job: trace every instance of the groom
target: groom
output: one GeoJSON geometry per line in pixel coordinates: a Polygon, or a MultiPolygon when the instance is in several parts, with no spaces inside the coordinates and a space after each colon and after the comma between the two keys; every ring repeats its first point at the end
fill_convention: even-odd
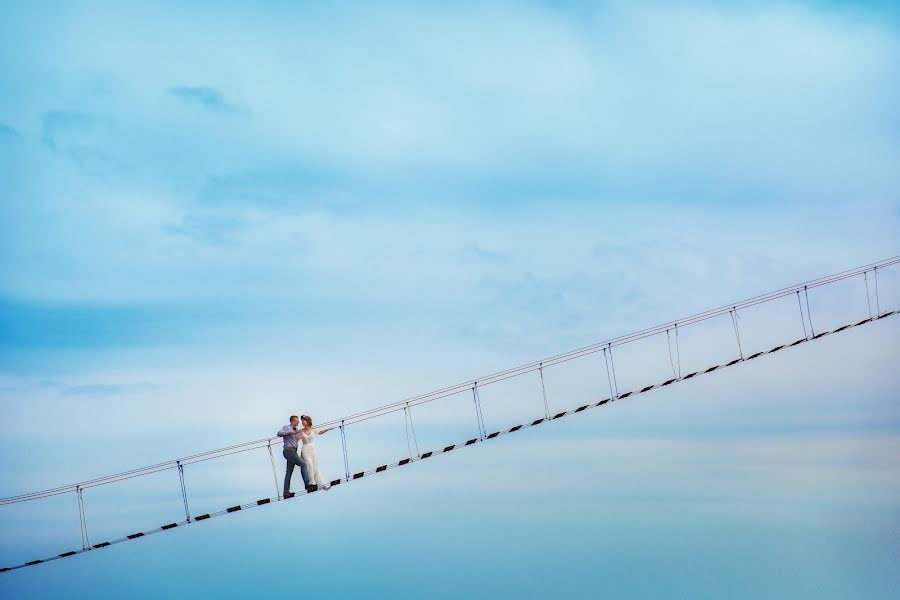
{"type": "Polygon", "coordinates": [[[303,479],[304,487],[308,487],[308,476],[307,467],[305,463],[298,454],[298,431],[299,419],[296,415],[290,416],[290,424],[283,427],[276,434],[283,439],[283,455],[286,461],[286,468],[284,482],[283,497],[286,499],[295,496],[290,491],[290,486],[292,474],[295,466],[299,466],[302,479],[303,479]]]}

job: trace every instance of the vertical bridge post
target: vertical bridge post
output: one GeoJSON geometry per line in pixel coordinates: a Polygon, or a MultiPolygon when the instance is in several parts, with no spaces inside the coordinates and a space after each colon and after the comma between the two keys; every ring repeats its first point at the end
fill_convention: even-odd
{"type": "MultiPolygon", "coordinates": [[[[607,343],[607,347],[609,356],[609,362],[607,365],[607,374],[610,381],[612,398],[613,400],[618,399],[618,391],[617,380],[613,358],[611,343],[607,343]],[[610,376],[610,371],[611,373],[611,379],[610,376]]],[[[604,357],[606,361],[606,351],[604,351],[604,357]]]]}
{"type": "Polygon", "coordinates": [[[804,339],[809,339],[809,336],[807,332],[806,325],[806,321],[805,319],[799,290],[797,290],[796,293],[798,303],[798,307],[800,312],[802,327],[803,327],[804,339]]]}
{"type": "Polygon", "coordinates": [[[341,435],[342,441],[342,446],[344,462],[345,470],[345,481],[350,481],[350,475],[348,455],[347,449],[344,420],[342,419],[339,427],[341,435]]]}
{"type": "Polygon", "coordinates": [[[603,351],[604,362],[606,370],[610,394],[610,399],[613,400],[615,399],[615,394],[613,390],[612,380],[609,368],[609,363],[607,357],[607,348],[604,346],[603,351]]]}
{"type": "Polygon", "coordinates": [[[809,323],[810,329],[810,334],[814,339],[815,335],[813,325],[811,319],[811,313],[809,305],[808,292],[807,286],[804,284],[804,292],[806,307],[807,318],[809,323]]]}
{"type": "Polygon", "coordinates": [[[875,267],[873,271],[874,271],[875,297],[876,295],[876,315],[880,318],[881,314],[880,307],[878,285],[878,267],[875,267]]]}
{"type": "Polygon", "coordinates": [[[276,491],[276,497],[280,499],[282,497],[280,488],[278,484],[278,480],[275,462],[273,453],[272,449],[271,440],[268,440],[268,451],[270,456],[270,460],[273,474],[273,479],[276,491]]]}
{"type": "Polygon", "coordinates": [[[412,446],[415,445],[416,450],[415,457],[419,457],[420,453],[411,413],[409,402],[406,402],[406,406],[404,408],[405,428],[409,455],[410,459],[413,459],[412,446]],[[412,431],[412,444],[410,438],[410,431],[412,431]]]}
{"type": "Polygon", "coordinates": [[[473,396],[473,400],[475,405],[476,415],[479,433],[479,439],[483,440],[486,435],[480,403],[480,401],[477,390],[477,383],[476,381],[472,388],[473,396]]]}
{"type": "Polygon", "coordinates": [[[83,501],[83,489],[77,485],[76,489],[78,501],[80,522],[82,539],[82,545],[84,550],[87,550],[90,546],[83,501]]]}
{"type": "Polygon", "coordinates": [[[736,307],[732,307],[734,308],[730,311],[737,343],[739,350],[739,356],[742,361],[744,358],[742,348],[738,323],[738,316],[736,311],[736,307]]]}
{"type": "Polygon", "coordinates": [[[180,460],[176,461],[180,485],[183,501],[185,514],[187,522],[191,522],[191,519],[189,510],[184,477],[183,470],[183,466],[180,460]]]}
{"type": "Polygon", "coordinates": [[[550,418],[549,408],[547,395],[543,373],[542,362],[539,365],[539,371],[542,390],[543,400],[545,411],[545,417],[548,421],[550,418]]]}

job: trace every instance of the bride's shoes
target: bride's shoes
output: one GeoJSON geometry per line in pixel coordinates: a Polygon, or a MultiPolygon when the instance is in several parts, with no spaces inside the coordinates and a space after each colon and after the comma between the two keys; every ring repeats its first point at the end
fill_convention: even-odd
{"type": "Polygon", "coordinates": [[[312,484],[306,487],[307,493],[311,493],[322,490],[327,491],[331,490],[331,485],[327,484],[319,485],[312,484]]]}

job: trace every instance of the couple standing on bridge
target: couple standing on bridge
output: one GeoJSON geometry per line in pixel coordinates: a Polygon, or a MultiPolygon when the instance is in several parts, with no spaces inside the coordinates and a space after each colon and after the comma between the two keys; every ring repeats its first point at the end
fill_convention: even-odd
{"type": "Polygon", "coordinates": [[[311,492],[320,489],[329,490],[331,486],[325,483],[319,470],[318,454],[315,441],[318,436],[330,431],[333,427],[320,430],[314,428],[311,417],[304,415],[298,417],[294,414],[290,418],[290,424],[283,427],[276,434],[283,439],[283,455],[286,461],[286,468],[284,481],[283,498],[290,498],[294,496],[290,491],[291,478],[295,466],[299,466],[302,478],[307,492],[311,492]],[[303,428],[297,429],[302,420],[303,428]],[[298,442],[302,445],[298,453],[298,442]]]}

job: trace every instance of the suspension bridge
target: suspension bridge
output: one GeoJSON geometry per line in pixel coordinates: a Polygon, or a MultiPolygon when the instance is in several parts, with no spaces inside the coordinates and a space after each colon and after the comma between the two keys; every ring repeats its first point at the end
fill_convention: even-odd
{"type": "MultiPolygon", "coordinates": [[[[346,485],[361,479],[536,427],[617,401],[632,398],[758,359],[855,328],[869,325],[900,314],[900,310],[883,308],[879,287],[879,274],[900,264],[899,256],[743,300],[639,331],[412,397],[327,421],[319,427],[336,427],[340,431],[344,473],[330,481],[332,486],[346,485]],[[479,392],[483,388],[531,373],[538,373],[544,410],[534,418],[507,428],[491,431],[485,424],[479,392]],[[352,470],[347,441],[347,429],[396,412],[403,414],[408,454],[393,462],[352,470]],[[545,370],[589,355],[602,357],[606,379],[602,398],[582,399],[583,405],[559,412],[550,411],[544,376],[545,370]],[[454,395],[471,411],[477,428],[473,436],[439,448],[421,451],[416,434],[413,409],[454,395]],[[745,352],[738,315],[747,309],[785,300],[796,301],[796,317],[803,335],[766,349],[745,352]],[[614,349],[653,337],[664,339],[672,376],[624,391],[619,389],[614,356],[614,349]],[[724,361],[684,373],[679,338],[687,328],[718,318],[729,319],[734,335],[734,355],[724,361]],[[859,280],[864,290],[867,310],[867,317],[823,330],[817,328],[810,307],[809,295],[836,283],[859,280]]],[[[0,506],[28,503],[55,496],[70,494],[76,495],[82,547],[0,569],[2,573],[91,552],[151,535],[283,501],[298,501],[301,497],[318,492],[315,487],[288,498],[281,496],[272,445],[281,443],[278,437],[267,437],[76,483],[0,499],[0,506]],[[151,529],[104,541],[92,541],[85,509],[84,491],[166,471],[177,472],[184,517],[151,529]],[[200,514],[191,512],[189,495],[185,484],[185,467],[255,450],[268,450],[276,495],[200,514]]]]}

